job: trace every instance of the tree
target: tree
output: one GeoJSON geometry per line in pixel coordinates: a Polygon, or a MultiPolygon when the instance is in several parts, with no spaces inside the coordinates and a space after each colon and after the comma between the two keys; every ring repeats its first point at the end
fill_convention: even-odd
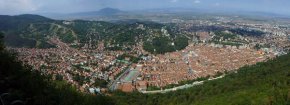
{"type": "Polygon", "coordinates": [[[0,50],[1,52],[4,48],[4,44],[2,43],[4,43],[3,39],[4,41],[4,33],[0,32],[0,50]]]}

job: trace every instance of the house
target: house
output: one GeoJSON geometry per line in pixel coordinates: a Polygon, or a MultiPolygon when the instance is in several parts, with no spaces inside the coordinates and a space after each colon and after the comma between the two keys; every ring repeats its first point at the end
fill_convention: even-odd
{"type": "Polygon", "coordinates": [[[123,83],[125,84],[121,84],[119,87],[120,90],[124,92],[130,92],[134,91],[134,86],[130,83],[123,83]]]}
{"type": "Polygon", "coordinates": [[[137,85],[136,87],[138,91],[145,91],[147,88],[147,82],[145,81],[139,81],[138,80],[137,85]]]}
{"type": "Polygon", "coordinates": [[[89,92],[92,94],[98,94],[96,93],[101,94],[101,89],[99,88],[89,88],[89,92]]]}

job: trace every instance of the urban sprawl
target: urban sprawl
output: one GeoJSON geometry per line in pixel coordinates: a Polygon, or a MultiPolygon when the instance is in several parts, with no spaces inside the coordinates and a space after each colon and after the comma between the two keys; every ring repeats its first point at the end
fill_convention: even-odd
{"type": "MultiPolygon", "coordinates": [[[[101,94],[107,91],[120,90],[127,92],[138,91],[144,93],[154,87],[158,88],[162,91],[167,86],[173,84],[178,84],[183,81],[193,80],[198,78],[207,77],[211,78],[218,73],[231,72],[236,70],[243,66],[256,64],[258,62],[262,62],[287,53],[290,43],[290,27],[278,24],[251,22],[252,21],[234,20],[229,19],[226,17],[216,17],[216,21],[206,20],[190,20],[172,19],[172,22],[177,24],[179,30],[187,34],[189,45],[184,49],[173,52],[168,52],[164,54],[153,54],[146,51],[142,48],[142,42],[139,43],[129,51],[115,51],[105,50],[104,41],[99,41],[95,50],[87,49],[88,44],[79,49],[73,48],[68,44],[61,41],[56,37],[51,38],[49,42],[57,45],[57,48],[40,49],[36,48],[9,48],[19,53],[19,59],[25,63],[33,66],[35,70],[39,70],[43,75],[52,75],[53,79],[60,80],[64,80],[77,87],[80,91],[101,94]],[[231,29],[238,28],[249,30],[256,30],[266,33],[259,37],[254,37],[250,35],[238,35],[233,39],[225,39],[218,37],[217,33],[195,28],[203,26],[211,26],[226,27],[231,29]],[[234,42],[236,44],[227,44],[234,42]]],[[[233,34],[227,30],[222,33],[233,34]]]]}

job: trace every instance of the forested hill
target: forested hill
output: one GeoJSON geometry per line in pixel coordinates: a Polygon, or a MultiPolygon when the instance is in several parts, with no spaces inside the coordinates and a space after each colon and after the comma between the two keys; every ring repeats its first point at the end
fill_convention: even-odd
{"type": "Polygon", "coordinates": [[[284,55],[272,60],[270,60],[264,63],[259,63],[255,65],[241,68],[237,73],[228,73],[224,78],[207,82],[202,85],[188,89],[164,94],[142,94],[137,92],[131,93],[114,92],[107,96],[96,95],[96,96],[84,94],[76,91],[77,90],[68,84],[62,81],[52,81],[49,76],[44,76],[35,70],[33,70],[28,66],[24,66],[17,60],[16,60],[14,55],[8,52],[3,49],[3,39],[0,39],[0,94],[9,93],[2,97],[4,101],[5,105],[15,102],[22,103],[26,105],[97,105],[95,104],[104,105],[112,105],[116,104],[121,105],[192,105],[190,104],[199,105],[252,105],[250,104],[259,105],[290,105],[290,54],[284,55]]]}
{"type": "Polygon", "coordinates": [[[93,44],[97,44],[98,41],[104,41],[106,49],[117,50],[122,50],[130,48],[135,45],[139,43],[146,43],[144,46],[147,51],[151,52],[155,49],[157,50],[156,53],[162,53],[179,50],[185,48],[188,44],[188,39],[181,33],[177,31],[176,27],[172,24],[163,24],[151,22],[141,22],[137,21],[129,22],[118,23],[114,23],[99,21],[95,21],[75,20],[71,21],[59,20],[54,20],[44,17],[36,15],[32,15],[26,14],[27,15],[10,16],[0,15],[0,31],[4,31],[6,35],[5,39],[6,45],[14,47],[25,47],[48,48],[56,47],[53,43],[49,43],[49,40],[53,37],[58,37],[62,41],[70,45],[76,45],[81,48],[91,38],[95,40],[93,44]],[[171,45],[174,41],[175,45],[171,45]],[[167,49],[159,49],[161,48],[169,48],[167,49]],[[161,43],[155,43],[157,42],[163,42],[161,43]]]}
{"type": "Polygon", "coordinates": [[[36,15],[26,14],[21,15],[12,16],[6,15],[0,15],[0,23],[1,23],[0,27],[1,31],[16,30],[20,27],[23,26],[33,23],[42,22],[52,22],[53,20],[42,16],[36,15]]]}

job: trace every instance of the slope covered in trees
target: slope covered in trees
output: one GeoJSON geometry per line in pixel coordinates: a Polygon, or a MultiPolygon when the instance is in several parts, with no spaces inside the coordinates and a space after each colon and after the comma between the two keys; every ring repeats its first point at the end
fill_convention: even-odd
{"type": "Polygon", "coordinates": [[[14,47],[28,47],[47,48],[56,47],[47,41],[53,37],[58,37],[62,41],[69,44],[80,44],[79,47],[81,47],[91,39],[97,40],[95,44],[101,40],[105,42],[106,49],[117,50],[125,50],[135,45],[140,42],[144,42],[145,44],[144,49],[152,53],[154,49],[158,49],[156,53],[161,53],[173,51],[183,49],[188,45],[187,41],[188,39],[181,35],[173,28],[168,28],[175,25],[169,24],[162,24],[151,22],[113,23],[98,21],[92,21],[76,20],[72,21],[54,20],[46,18],[41,16],[35,15],[28,15],[10,16],[0,15],[0,30],[6,33],[5,41],[7,45],[14,47]],[[161,45],[156,43],[156,41],[161,42],[165,42],[161,45]],[[168,49],[161,49],[165,46],[168,49]],[[175,43],[175,46],[170,44],[175,43]]]}

